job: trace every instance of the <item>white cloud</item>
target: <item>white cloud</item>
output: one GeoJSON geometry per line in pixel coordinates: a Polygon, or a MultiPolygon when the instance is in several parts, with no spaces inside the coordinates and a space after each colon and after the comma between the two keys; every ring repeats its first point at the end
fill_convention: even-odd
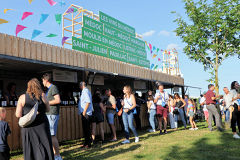
{"type": "Polygon", "coordinates": [[[148,37],[153,35],[156,31],[155,30],[152,30],[148,31],[142,34],[143,37],[148,37]]]}
{"type": "Polygon", "coordinates": [[[177,44],[171,43],[173,44],[169,44],[167,47],[167,50],[170,50],[175,48],[176,50],[180,50],[182,48],[177,44]]]}
{"type": "Polygon", "coordinates": [[[170,36],[170,32],[166,31],[167,30],[163,30],[159,32],[158,35],[161,36],[170,36]]]}

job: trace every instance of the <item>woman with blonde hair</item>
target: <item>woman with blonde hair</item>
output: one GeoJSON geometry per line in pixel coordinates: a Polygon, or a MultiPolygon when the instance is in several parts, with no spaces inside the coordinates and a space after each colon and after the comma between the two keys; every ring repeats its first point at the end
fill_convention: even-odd
{"type": "Polygon", "coordinates": [[[38,101],[38,112],[36,117],[34,121],[29,125],[21,129],[22,141],[24,157],[24,160],[53,160],[54,156],[52,146],[51,136],[50,132],[49,123],[47,117],[45,113],[50,110],[49,103],[46,98],[46,96],[43,92],[39,81],[35,78],[34,78],[29,81],[27,85],[27,89],[26,93],[20,96],[18,102],[16,110],[16,117],[20,118],[21,117],[27,114],[34,106],[38,101]]]}
{"type": "Polygon", "coordinates": [[[124,96],[124,100],[122,102],[123,110],[122,117],[124,125],[125,133],[126,140],[125,140],[122,142],[123,144],[130,143],[129,138],[129,128],[131,129],[134,134],[135,138],[135,143],[139,142],[139,138],[136,130],[133,124],[133,113],[136,106],[136,101],[134,95],[132,93],[131,87],[129,86],[124,86],[123,90],[124,96]]]}

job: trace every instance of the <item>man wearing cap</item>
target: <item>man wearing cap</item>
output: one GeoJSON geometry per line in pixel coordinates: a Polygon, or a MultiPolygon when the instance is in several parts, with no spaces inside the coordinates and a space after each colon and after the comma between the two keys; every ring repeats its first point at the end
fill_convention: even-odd
{"type": "Polygon", "coordinates": [[[84,137],[84,143],[82,147],[86,149],[91,147],[91,141],[92,143],[91,134],[90,126],[91,124],[91,120],[93,109],[92,101],[92,97],[91,93],[87,87],[85,82],[81,82],[80,84],[80,88],[82,91],[80,100],[78,105],[79,111],[79,112],[82,116],[82,121],[84,137]]]}
{"type": "Polygon", "coordinates": [[[209,126],[210,131],[213,131],[212,127],[212,123],[213,115],[215,116],[216,124],[218,131],[223,131],[221,124],[220,117],[220,116],[217,110],[216,105],[216,101],[217,97],[213,91],[214,91],[215,87],[213,84],[209,84],[208,87],[209,90],[207,91],[206,96],[206,103],[209,115],[208,126],[209,124],[208,128],[209,126]]]}

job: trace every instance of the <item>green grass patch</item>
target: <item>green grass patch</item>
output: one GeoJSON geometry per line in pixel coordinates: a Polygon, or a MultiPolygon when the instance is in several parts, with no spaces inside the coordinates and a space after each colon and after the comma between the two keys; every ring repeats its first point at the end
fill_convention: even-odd
{"type": "MultiPolygon", "coordinates": [[[[61,154],[64,159],[71,160],[100,160],[98,159],[114,160],[118,159],[125,160],[133,160],[137,159],[150,160],[212,160],[240,160],[240,153],[239,148],[240,144],[240,140],[233,139],[230,129],[229,129],[224,132],[219,132],[215,131],[211,132],[206,128],[206,123],[198,123],[199,129],[200,130],[194,131],[180,129],[176,131],[172,131],[170,130],[168,134],[164,135],[159,135],[158,132],[154,133],[148,133],[144,131],[139,133],[140,137],[140,143],[134,143],[134,138],[130,138],[132,143],[124,145],[120,144],[123,139],[123,135],[121,135],[122,138],[119,137],[119,141],[111,143],[107,143],[103,145],[96,145],[92,148],[87,150],[80,149],[81,140],[68,141],[61,144],[61,154]]],[[[21,159],[22,155],[13,158],[11,159],[21,159]]]]}

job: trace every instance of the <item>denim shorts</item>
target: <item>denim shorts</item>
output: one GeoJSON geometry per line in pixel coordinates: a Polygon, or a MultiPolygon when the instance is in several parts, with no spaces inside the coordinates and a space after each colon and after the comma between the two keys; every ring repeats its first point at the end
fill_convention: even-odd
{"type": "Polygon", "coordinates": [[[192,117],[194,116],[194,112],[193,111],[189,111],[189,116],[192,117]]]}
{"type": "Polygon", "coordinates": [[[107,120],[109,124],[114,124],[114,117],[115,113],[108,112],[107,115],[107,120]]]}
{"type": "Polygon", "coordinates": [[[55,136],[57,133],[58,122],[59,120],[59,115],[47,115],[48,120],[49,122],[50,128],[50,132],[52,136],[55,136]]]}

